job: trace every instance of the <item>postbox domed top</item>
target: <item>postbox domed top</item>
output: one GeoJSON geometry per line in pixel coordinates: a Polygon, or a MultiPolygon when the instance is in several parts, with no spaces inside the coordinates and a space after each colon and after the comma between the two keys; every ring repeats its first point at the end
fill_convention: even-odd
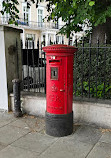
{"type": "Polygon", "coordinates": [[[43,51],[47,53],[69,53],[74,54],[78,49],[76,47],[67,45],[59,44],[54,44],[56,45],[51,45],[44,47],[43,46],[43,51]]]}

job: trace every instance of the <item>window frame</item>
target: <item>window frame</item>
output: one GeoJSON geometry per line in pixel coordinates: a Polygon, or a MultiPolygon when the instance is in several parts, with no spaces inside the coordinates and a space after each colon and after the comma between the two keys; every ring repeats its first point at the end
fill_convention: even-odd
{"type": "Polygon", "coordinates": [[[29,8],[27,8],[27,3],[25,2],[23,3],[22,4],[22,13],[24,22],[26,22],[24,18],[24,13],[27,13],[25,12],[27,11],[24,12],[24,7],[28,9],[28,12],[27,12],[29,16],[28,19],[27,23],[28,21],[28,25],[30,21],[31,23],[31,7],[29,8]]]}
{"type": "Polygon", "coordinates": [[[41,10],[42,10],[42,19],[45,19],[44,18],[44,7],[40,6],[38,6],[37,11],[37,19],[38,27],[42,27],[43,27],[43,20],[42,21],[40,26],[39,25],[39,18],[38,11],[41,10]]]}

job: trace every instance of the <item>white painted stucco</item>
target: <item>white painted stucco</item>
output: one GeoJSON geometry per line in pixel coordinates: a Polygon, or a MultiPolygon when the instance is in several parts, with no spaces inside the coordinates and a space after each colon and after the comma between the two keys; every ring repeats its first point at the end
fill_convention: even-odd
{"type": "Polygon", "coordinates": [[[8,98],[7,85],[7,81],[6,70],[6,66],[5,51],[5,45],[4,34],[3,27],[0,27],[0,109],[7,110],[8,110],[8,98]]]}

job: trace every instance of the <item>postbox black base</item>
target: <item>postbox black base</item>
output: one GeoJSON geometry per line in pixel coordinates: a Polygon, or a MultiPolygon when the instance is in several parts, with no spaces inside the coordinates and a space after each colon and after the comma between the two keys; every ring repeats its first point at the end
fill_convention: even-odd
{"type": "Polygon", "coordinates": [[[58,114],[54,115],[56,114],[51,114],[47,112],[46,112],[45,116],[46,126],[46,134],[51,135],[49,136],[61,137],[69,135],[73,133],[73,112],[72,112],[68,114],[56,115],[58,114]]]}

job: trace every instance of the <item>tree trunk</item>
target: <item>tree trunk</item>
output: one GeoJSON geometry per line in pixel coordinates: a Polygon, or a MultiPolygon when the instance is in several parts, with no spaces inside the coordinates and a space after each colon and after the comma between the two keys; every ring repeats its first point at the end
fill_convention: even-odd
{"type": "Polygon", "coordinates": [[[108,18],[106,22],[107,23],[105,23],[101,25],[99,25],[95,27],[93,27],[92,36],[92,43],[93,45],[97,44],[97,39],[99,39],[100,44],[104,44],[105,42],[105,37],[107,40],[107,44],[111,44],[111,18],[108,18]]]}

